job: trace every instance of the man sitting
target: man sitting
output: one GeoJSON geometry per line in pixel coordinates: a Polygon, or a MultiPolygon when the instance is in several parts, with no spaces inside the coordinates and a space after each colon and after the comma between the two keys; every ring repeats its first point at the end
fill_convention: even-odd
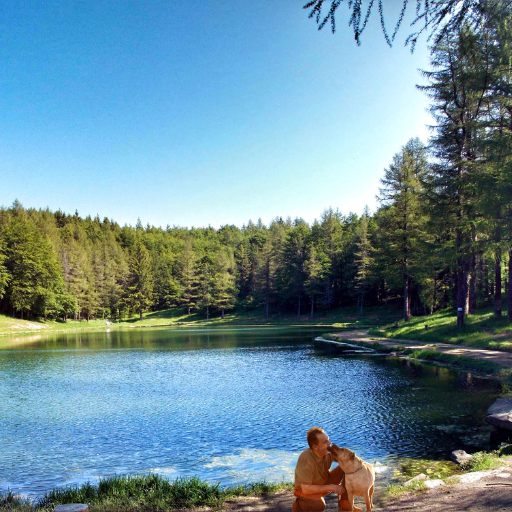
{"type": "MultiPolygon", "coordinates": [[[[333,470],[329,471],[333,461],[332,455],[327,451],[331,444],[328,436],[321,427],[313,427],[307,431],[307,440],[309,447],[300,454],[295,471],[295,480],[294,493],[296,497],[292,507],[293,512],[305,511],[309,512],[324,511],[326,506],[323,496],[335,491],[338,495],[338,511],[350,511],[346,489],[340,484],[344,478],[344,471],[338,466],[333,470]]],[[[354,507],[357,512],[363,509],[354,507]]]]}

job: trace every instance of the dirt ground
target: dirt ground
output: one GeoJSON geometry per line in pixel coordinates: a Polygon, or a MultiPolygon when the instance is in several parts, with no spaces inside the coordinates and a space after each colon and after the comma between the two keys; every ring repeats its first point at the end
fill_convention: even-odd
{"type": "MultiPolygon", "coordinates": [[[[419,512],[444,511],[449,512],[512,512],[512,467],[508,466],[494,470],[477,473],[470,473],[455,482],[438,487],[419,494],[405,494],[399,500],[384,505],[378,495],[374,495],[375,501],[373,511],[406,512],[410,511],[419,512]]],[[[294,499],[292,492],[287,491],[261,498],[245,498],[226,502],[222,510],[226,512],[291,512],[294,499]]],[[[337,512],[337,496],[332,494],[326,497],[326,511],[337,512]]],[[[354,504],[366,511],[364,499],[358,497],[354,504]]],[[[205,512],[205,509],[198,509],[193,512],[205,512]]]]}
{"type": "Polygon", "coordinates": [[[438,342],[432,342],[424,343],[412,340],[390,339],[371,336],[367,330],[359,330],[355,331],[347,331],[333,334],[338,340],[347,342],[354,341],[367,343],[372,345],[376,342],[382,345],[390,347],[395,347],[399,345],[414,349],[424,349],[425,345],[436,346],[436,351],[454,355],[461,355],[475,359],[482,360],[486,360],[505,367],[512,367],[512,352],[508,352],[496,350],[481,349],[470,347],[452,345],[438,342]]]}

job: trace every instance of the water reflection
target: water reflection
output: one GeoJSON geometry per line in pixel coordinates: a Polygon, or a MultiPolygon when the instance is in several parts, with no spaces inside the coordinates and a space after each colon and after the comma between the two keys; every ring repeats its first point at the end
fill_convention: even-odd
{"type": "Polygon", "coordinates": [[[0,351],[0,393],[3,398],[0,414],[0,487],[34,495],[55,486],[122,473],[160,472],[166,476],[197,475],[228,485],[250,480],[292,478],[296,456],[305,446],[305,431],[314,424],[323,426],[337,444],[352,447],[363,459],[374,461],[396,456],[445,458],[455,447],[471,451],[486,444],[489,432],[483,421],[486,410],[500,389],[494,383],[438,367],[357,354],[347,355],[327,344],[312,342],[317,333],[310,330],[271,329],[187,330],[154,329],[104,333],[79,333],[50,337],[29,346],[0,351]]]}

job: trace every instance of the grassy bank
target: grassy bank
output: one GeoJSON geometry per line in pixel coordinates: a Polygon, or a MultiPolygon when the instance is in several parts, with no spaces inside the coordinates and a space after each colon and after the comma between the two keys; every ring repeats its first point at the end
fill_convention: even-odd
{"type": "MultiPolygon", "coordinates": [[[[457,467],[455,471],[449,471],[439,472],[435,464],[424,472],[429,479],[441,479],[447,484],[456,483],[458,479],[457,477],[465,473],[472,472],[486,471],[505,466],[512,466],[512,456],[508,455],[510,452],[511,445],[508,445],[500,450],[489,452],[478,452],[473,454],[472,459],[463,465],[457,467]]],[[[425,485],[424,481],[419,481],[408,483],[408,479],[406,482],[395,481],[390,483],[387,487],[381,501],[385,504],[390,503],[399,499],[406,494],[419,494],[427,492],[430,489],[425,485]]]]}
{"type": "Polygon", "coordinates": [[[264,318],[263,310],[258,309],[250,311],[232,311],[227,313],[223,319],[220,314],[213,315],[207,323],[204,314],[195,313],[188,316],[183,308],[176,308],[160,311],[145,313],[141,321],[138,316],[115,321],[103,320],[57,321],[45,321],[41,319],[23,320],[0,314],[0,335],[12,335],[52,332],[67,332],[87,330],[124,329],[124,328],[168,326],[185,327],[248,326],[332,326],[339,329],[346,328],[364,328],[375,327],[392,322],[399,318],[400,312],[393,308],[384,308],[369,308],[366,316],[360,316],[355,308],[345,308],[333,309],[329,314],[318,314],[312,318],[308,315],[278,314],[271,315],[269,319],[264,318]]]}
{"type": "Polygon", "coordinates": [[[221,489],[218,484],[211,484],[196,478],[180,478],[171,482],[157,475],[148,475],[144,476],[118,476],[102,480],[97,485],[87,484],[53,490],[32,503],[11,493],[0,495],[0,510],[39,511],[52,511],[56,505],[71,503],[88,503],[90,512],[138,512],[143,511],[154,512],[201,507],[209,507],[219,510],[227,499],[248,496],[262,496],[276,493],[284,489],[292,490],[292,483],[282,483],[274,484],[263,482],[221,489]]]}
{"type": "MultiPolygon", "coordinates": [[[[0,511],[39,512],[53,511],[56,505],[70,503],[87,503],[91,512],[160,512],[185,509],[198,509],[208,507],[214,510],[221,510],[224,503],[228,500],[245,497],[267,497],[284,490],[292,491],[293,483],[271,483],[263,482],[237,486],[223,489],[217,484],[211,484],[196,478],[179,478],[172,482],[156,475],[144,476],[117,476],[102,480],[96,485],[86,484],[53,490],[32,503],[11,493],[0,495],[0,511]]],[[[423,473],[430,479],[442,479],[448,484],[462,474],[468,472],[483,471],[503,466],[512,465],[512,456],[508,455],[512,446],[508,446],[499,451],[474,453],[471,461],[464,466],[458,466],[452,462],[410,459],[404,458],[397,469],[386,477],[389,483],[385,488],[381,488],[377,497],[379,503],[392,502],[407,492],[424,492],[428,489],[423,482],[407,483],[414,476],[423,473]]]]}
{"type": "MultiPolygon", "coordinates": [[[[470,371],[478,374],[493,375],[505,381],[512,381],[512,370],[483,359],[475,359],[467,356],[448,354],[441,352],[435,347],[426,345],[424,349],[413,349],[404,347],[398,340],[390,346],[382,344],[376,341],[372,343],[354,340],[350,340],[350,344],[365,348],[369,347],[382,354],[391,354],[394,356],[404,357],[421,362],[425,362],[439,364],[463,371],[470,371]]],[[[321,334],[324,339],[335,341],[340,341],[338,337],[330,334],[321,334]]],[[[390,342],[396,341],[390,338],[390,342]]]]}
{"type": "Polygon", "coordinates": [[[416,340],[424,342],[441,342],[453,344],[463,344],[469,346],[481,348],[512,351],[512,323],[504,316],[497,318],[490,309],[471,315],[467,317],[463,328],[457,328],[455,314],[451,309],[437,312],[433,315],[417,317],[413,317],[407,322],[399,321],[397,328],[392,321],[380,327],[376,326],[370,329],[370,334],[382,337],[409,340],[416,340]]]}

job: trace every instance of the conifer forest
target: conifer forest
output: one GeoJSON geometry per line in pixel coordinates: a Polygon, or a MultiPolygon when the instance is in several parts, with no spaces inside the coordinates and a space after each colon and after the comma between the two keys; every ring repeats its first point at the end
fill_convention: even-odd
{"type": "Polygon", "coordinates": [[[121,226],[112,219],[25,207],[17,201],[0,209],[0,311],[22,318],[120,318],[146,311],[178,307],[210,317],[235,309],[260,309],[265,318],[277,313],[314,316],[341,306],[357,306],[362,314],[366,305],[402,304],[404,319],[451,306],[460,326],[468,314],[492,303],[496,316],[506,310],[512,320],[512,18],[510,5],[500,16],[486,16],[478,26],[465,24],[446,34],[431,46],[431,64],[419,77],[420,87],[428,97],[433,118],[431,136],[426,146],[415,137],[400,147],[382,174],[378,210],[359,215],[328,207],[312,225],[300,219],[275,219],[268,225],[250,222],[242,227],[227,225],[218,228],[186,228],[169,225],[165,228],[147,225],[121,226]]]}

